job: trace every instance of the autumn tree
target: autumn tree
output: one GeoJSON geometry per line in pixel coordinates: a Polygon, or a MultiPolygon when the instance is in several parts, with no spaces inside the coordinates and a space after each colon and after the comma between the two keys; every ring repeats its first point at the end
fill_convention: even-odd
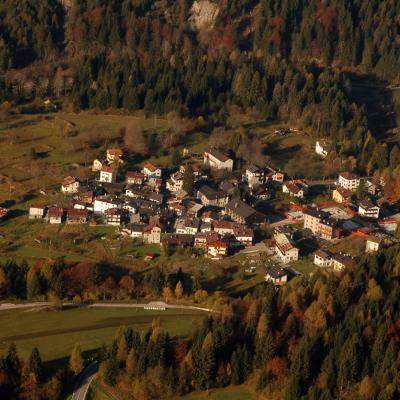
{"type": "Polygon", "coordinates": [[[69,365],[70,369],[76,376],[80,374],[83,371],[84,367],[84,361],[82,353],[80,346],[76,344],[73,349],[70,356],[69,365]]]}

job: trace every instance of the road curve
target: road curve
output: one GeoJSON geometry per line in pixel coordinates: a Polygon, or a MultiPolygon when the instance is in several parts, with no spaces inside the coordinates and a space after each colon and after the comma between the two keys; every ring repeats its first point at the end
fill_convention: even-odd
{"type": "Polygon", "coordinates": [[[97,374],[98,366],[97,362],[94,362],[88,366],[79,376],[75,385],[71,400],[85,400],[91,383],[97,374]]]}

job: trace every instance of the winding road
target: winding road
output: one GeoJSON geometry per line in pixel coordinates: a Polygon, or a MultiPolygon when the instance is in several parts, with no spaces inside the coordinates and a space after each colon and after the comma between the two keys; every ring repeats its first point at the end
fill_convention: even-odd
{"type": "Polygon", "coordinates": [[[91,383],[97,374],[98,366],[97,362],[94,362],[88,366],[79,376],[75,385],[73,394],[71,400],[85,400],[91,383]]]}

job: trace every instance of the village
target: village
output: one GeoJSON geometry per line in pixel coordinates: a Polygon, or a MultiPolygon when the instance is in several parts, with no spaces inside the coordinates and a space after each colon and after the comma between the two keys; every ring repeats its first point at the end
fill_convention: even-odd
{"type": "MultiPolygon", "coordinates": [[[[338,271],[354,267],[356,254],[349,252],[330,252],[323,243],[337,243],[350,235],[364,239],[364,252],[375,252],[398,241],[394,236],[400,215],[395,206],[381,205],[380,190],[384,182],[374,183],[370,179],[348,172],[341,172],[335,181],[330,180],[317,182],[318,186],[332,200],[324,204],[316,204],[309,200],[309,195],[316,183],[303,180],[288,179],[284,172],[268,166],[247,165],[243,170],[235,170],[235,160],[221,149],[211,147],[201,156],[193,157],[184,149],[180,166],[173,170],[167,170],[147,161],[143,163],[140,171],[125,170],[125,152],[119,148],[108,148],[104,158],[95,159],[91,167],[92,179],[81,180],[77,177],[67,176],[61,183],[61,191],[70,203],[70,207],[61,207],[56,204],[29,204],[29,220],[42,220],[50,224],[82,224],[115,226],[120,235],[147,244],[158,245],[166,249],[192,248],[197,256],[218,260],[238,254],[263,256],[262,260],[269,259],[265,264],[265,280],[281,285],[300,273],[293,265],[306,257],[317,267],[338,271]],[[314,240],[315,247],[305,253],[297,244],[305,238],[314,240]],[[285,208],[264,207],[275,197],[285,200],[285,208]]],[[[315,153],[323,159],[327,154],[323,141],[316,141],[315,153]]],[[[7,210],[1,209],[1,218],[6,218],[7,210]]],[[[147,254],[146,259],[151,260],[155,255],[147,254]]]]}

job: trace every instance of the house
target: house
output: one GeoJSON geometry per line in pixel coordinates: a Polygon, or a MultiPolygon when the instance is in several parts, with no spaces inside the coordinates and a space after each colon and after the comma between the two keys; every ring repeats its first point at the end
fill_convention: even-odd
{"type": "Polygon", "coordinates": [[[379,251],[381,244],[381,239],[377,237],[373,236],[369,236],[366,240],[366,250],[365,248],[366,253],[373,253],[379,251]]]}
{"type": "Polygon", "coordinates": [[[116,162],[120,162],[122,161],[121,159],[123,155],[123,151],[121,149],[117,148],[110,148],[112,149],[107,149],[107,151],[106,155],[108,163],[112,164],[112,163],[116,162]]]}
{"type": "Polygon", "coordinates": [[[195,247],[200,248],[204,250],[207,250],[207,246],[209,243],[216,242],[219,240],[219,236],[217,232],[213,231],[208,231],[210,232],[199,232],[195,234],[194,245],[195,247]]]}
{"type": "Polygon", "coordinates": [[[67,224],[83,224],[87,222],[88,218],[88,210],[84,209],[77,209],[73,208],[67,210],[67,224]]]}
{"type": "Polygon", "coordinates": [[[223,191],[219,190],[215,190],[207,185],[203,185],[198,189],[197,196],[205,207],[206,206],[224,207],[228,203],[229,199],[229,195],[223,191]]]}
{"type": "Polygon", "coordinates": [[[162,169],[159,167],[149,162],[148,162],[144,164],[144,165],[141,172],[144,174],[146,178],[151,178],[149,177],[157,178],[161,178],[162,176],[162,169]]]}
{"type": "Polygon", "coordinates": [[[251,207],[242,201],[238,200],[232,200],[225,206],[225,213],[234,221],[241,224],[249,224],[254,223],[259,216],[256,210],[251,207]]]}
{"type": "Polygon", "coordinates": [[[45,215],[46,210],[46,206],[32,204],[29,208],[29,219],[39,219],[44,217],[45,215]]]}
{"type": "Polygon", "coordinates": [[[309,207],[303,212],[304,218],[304,229],[310,229],[312,233],[318,235],[323,238],[329,240],[340,237],[341,233],[340,229],[336,220],[332,218],[329,212],[326,212],[313,207],[309,207]]]}
{"type": "Polygon", "coordinates": [[[274,236],[275,238],[275,250],[277,254],[280,258],[283,263],[286,264],[298,260],[298,248],[294,244],[291,238],[283,233],[279,233],[274,236]]]}
{"type": "Polygon", "coordinates": [[[79,182],[76,177],[68,176],[63,181],[61,188],[62,193],[67,194],[74,194],[78,192],[80,183],[79,182]]]}
{"type": "Polygon", "coordinates": [[[281,285],[287,283],[288,279],[288,274],[285,269],[277,266],[271,266],[266,268],[266,270],[265,281],[270,282],[271,282],[276,285],[281,285]]]}
{"type": "Polygon", "coordinates": [[[50,224],[58,224],[62,223],[64,212],[63,208],[57,207],[49,207],[47,215],[47,219],[50,224]]]}
{"type": "Polygon", "coordinates": [[[352,269],[356,266],[356,263],[353,258],[350,257],[339,253],[337,254],[332,255],[332,266],[335,271],[341,271],[345,269],[345,268],[352,269]]]}
{"type": "Polygon", "coordinates": [[[138,238],[143,237],[143,234],[145,226],[144,224],[132,224],[134,223],[126,225],[122,230],[122,234],[126,234],[133,238],[138,238]]]}
{"type": "Polygon", "coordinates": [[[234,233],[233,234],[236,240],[246,247],[249,247],[253,245],[254,235],[254,234],[253,230],[249,228],[238,227],[234,229],[234,233]]]}
{"type": "Polygon", "coordinates": [[[178,234],[187,234],[194,235],[199,231],[200,221],[194,218],[187,218],[183,219],[178,219],[175,224],[175,232],[178,234]]]}
{"type": "Polygon", "coordinates": [[[136,202],[134,201],[124,201],[126,202],[122,205],[122,209],[130,216],[137,213],[139,208],[136,202]]]}
{"type": "Polygon", "coordinates": [[[118,208],[109,208],[111,209],[107,209],[104,213],[104,216],[106,224],[111,225],[119,226],[121,224],[122,214],[122,210],[118,208]]]}
{"type": "Polygon", "coordinates": [[[146,243],[151,244],[160,244],[161,242],[161,236],[162,230],[160,225],[158,224],[151,224],[146,227],[145,227],[143,235],[146,242],[146,243]]]}
{"type": "Polygon", "coordinates": [[[104,212],[108,209],[114,208],[118,208],[120,205],[120,203],[116,201],[110,199],[106,197],[98,196],[100,197],[95,198],[93,210],[94,214],[99,215],[104,214],[104,212]]]}
{"type": "Polygon", "coordinates": [[[194,236],[190,234],[174,234],[169,233],[167,234],[162,235],[161,243],[164,245],[174,247],[192,247],[194,242],[194,236]]]}
{"type": "Polygon", "coordinates": [[[140,172],[128,171],[126,174],[126,184],[129,185],[142,185],[144,181],[145,176],[144,174],[140,172]]]}
{"type": "Polygon", "coordinates": [[[7,208],[1,207],[0,208],[0,220],[5,218],[8,215],[9,211],[7,208]]]}
{"type": "Polygon", "coordinates": [[[162,188],[162,184],[163,182],[161,178],[153,177],[149,177],[147,183],[147,185],[158,193],[160,193],[160,192],[162,188]]]}
{"type": "Polygon", "coordinates": [[[186,203],[186,206],[187,214],[190,215],[197,217],[199,217],[204,207],[202,204],[197,203],[193,201],[190,201],[186,203]]]}
{"type": "Polygon", "coordinates": [[[250,195],[253,199],[263,201],[269,200],[272,197],[273,191],[269,188],[263,185],[262,186],[258,186],[254,188],[250,191],[250,195]]]}
{"type": "Polygon", "coordinates": [[[285,182],[282,187],[282,192],[284,193],[288,193],[290,197],[292,197],[302,199],[304,198],[306,193],[308,189],[308,186],[302,182],[298,181],[291,181],[289,182],[285,182]]]}
{"type": "Polygon", "coordinates": [[[364,217],[368,218],[372,218],[376,219],[379,218],[380,208],[380,207],[374,204],[369,200],[363,200],[359,203],[358,210],[358,214],[364,217]]]}
{"type": "Polygon", "coordinates": [[[107,165],[107,159],[103,158],[105,159],[96,159],[93,161],[92,170],[93,172],[97,172],[101,170],[103,166],[103,165],[107,165]]]}
{"type": "Polygon", "coordinates": [[[252,187],[258,185],[265,183],[266,177],[266,170],[257,166],[253,164],[250,164],[246,169],[243,175],[242,176],[242,180],[247,183],[252,187]]]}
{"type": "Polygon", "coordinates": [[[330,148],[330,142],[326,140],[322,139],[320,139],[316,141],[315,152],[320,156],[324,158],[327,156],[330,148]]]}
{"type": "Polygon", "coordinates": [[[237,223],[232,221],[222,220],[215,220],[217,221],[213,221],[212,226],[213,224],[213,230],[222,236],[227,236],[225,235],[233,236],[236,228],[237,229],[239,227],[237,223]]]}
{"type": "Polygon", "coordinates": [[[229,249],[229,245],[227,241],[223,240],[216,240],[218,241],[211,242],[207,244],[207,256],[208,256],[215,259],[224,257],[228,255],[229,249]]]}
{"type": "Polygon", "coordinates": [[[232,171],[233,169],[233,160],[229,158],[229,157],[218,150],[214,148],[212,148],[207,151],[204,152],[204,158],[203,163],[207,166],[212,169],[232,171]]]}
{"type": "Polygon", "coordinates": [[[314,264],[320,267],[331,267],[333,264],[332,256],[329,252],[325,251],[319,249],[313,253],[314,258],[313,261],[314,264]]]}
{"type": "Polygon", "coordinates": [[[183,189],[183,175],[182,173],[178,171],[170,176],[170,179],[167,180],[166,187],[169,191],[173,192],[177,192],[183,189]]]}
{"type": "Polygon", "coordinates": [[[84,203],[90,205],[92,204],[94,199],[94,195],[93,191],[87,191],[80,193],[78,197],[79,200],[84,203]]]}
{"type": "Polygon", "coordinates": [[[360,183],[360,179],[356,174],[348,172],[344,172],[339,174],[338,182],[338,186],[348,190],[355,191],[358,187],[360,183]]]}
{"type": "Polygon", "coordinates": [[[283,183],[284,179],[284,173],[277,170],[269,166],[266,166],[266,181],[272,181],[276,182],[283,183]]]}
{"type": "Polygon", "coordinates": [[[378,186],[374,184],[371,180],[367,179],[364,184],[365,188],[369,194],[373,195],[374,197],[378,192],[378,186]]]}
{"type": "Polygon", "coordinates": [[[352,195],[352,191],[344,188],[342,187],[337,187],[337,188],[333,190],[332,195],[333,200],[338,203],[342,204],[345,203],[349,203],[351,200],[352,195]]]}
{"type": "Polygon", "coordinates": [[[103,165],[103,166],[100,171],[100,176],[99,181],[102,182],[111,183],[115,183],[116,181],[116,170],[111,166],[103,165]]]}

